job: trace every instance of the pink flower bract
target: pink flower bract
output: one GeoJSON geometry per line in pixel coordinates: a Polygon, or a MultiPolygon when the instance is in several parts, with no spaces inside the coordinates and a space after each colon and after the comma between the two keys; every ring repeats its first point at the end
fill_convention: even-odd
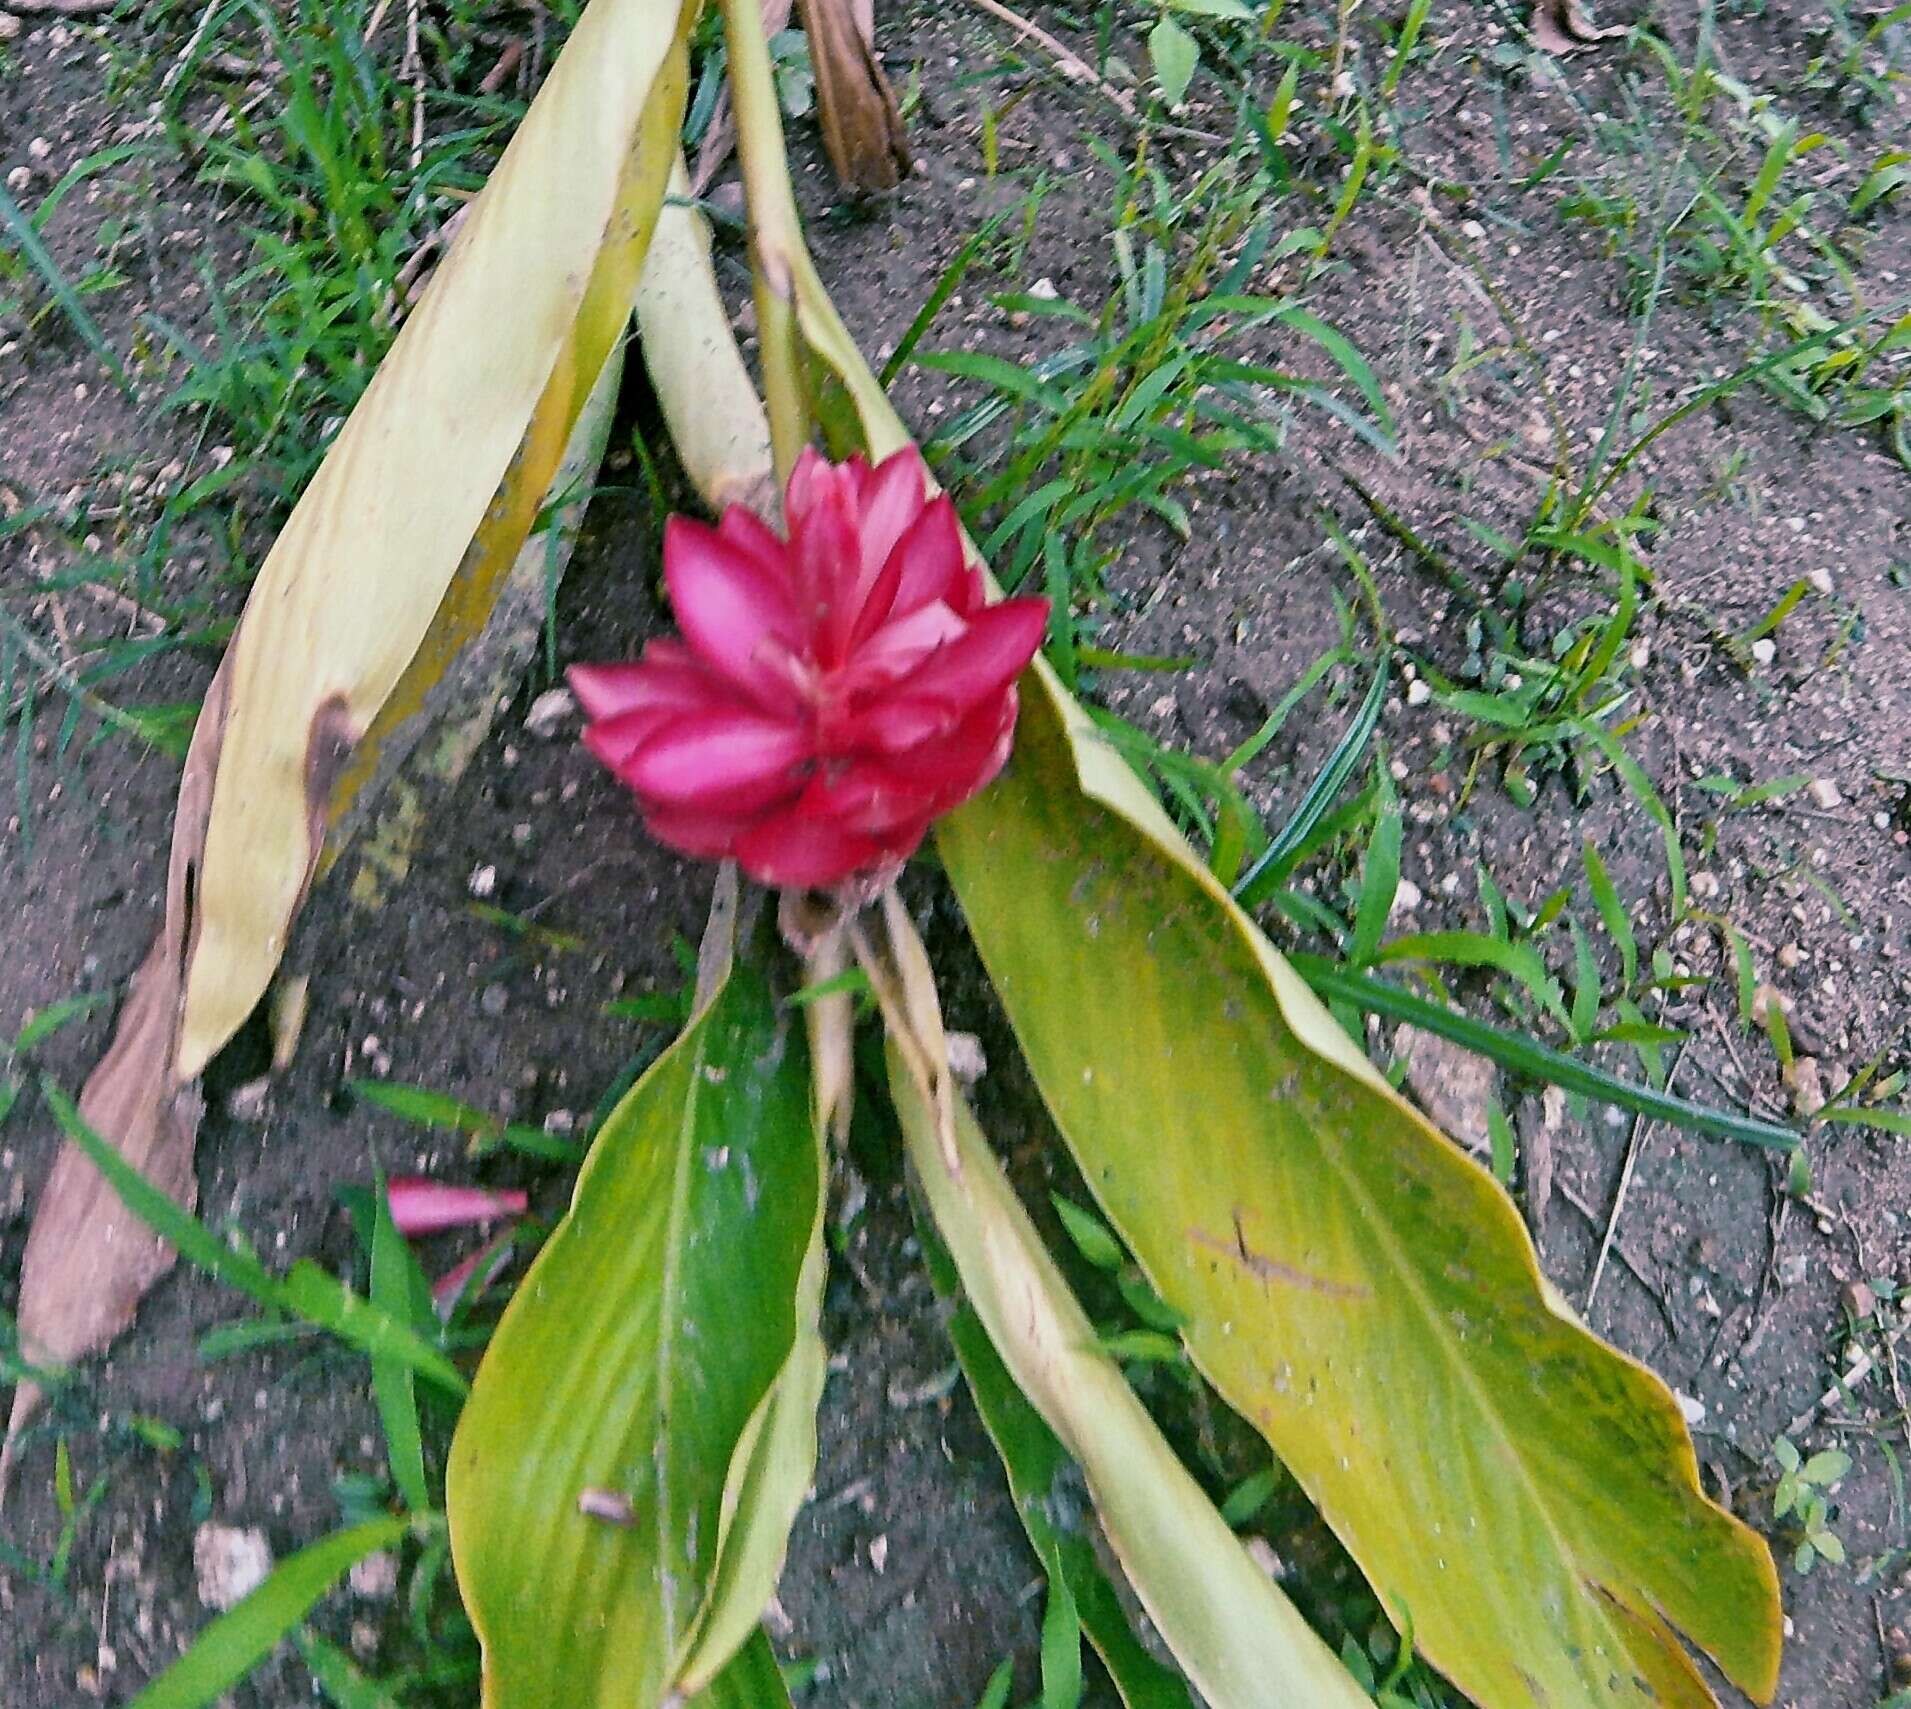
{"type": "Polygon", "coordinates": [[[811,450],[800,456],[786,491],[787,541],[745,507],[732,507],[715,527],[673,516],[664,543],[665,578],[682,639],[652,641],[638,663],[573,667],[569,678],[589,719],[585,745],[633,791],[654,836],[688,855],[735,858],[750,877],[777,887],[822,887],[896,868],[919,846],[931,821],[976,793],[997,774],[1009,752],[1017,706],[1015,681],[1041,643],[1049,607],[1041,598],[987,602],[980,573],[966,561],[956,516],[947,496],[927,497],[925,464],[911,447],[872,467],[860,457],[835,466],[811,450]]]}

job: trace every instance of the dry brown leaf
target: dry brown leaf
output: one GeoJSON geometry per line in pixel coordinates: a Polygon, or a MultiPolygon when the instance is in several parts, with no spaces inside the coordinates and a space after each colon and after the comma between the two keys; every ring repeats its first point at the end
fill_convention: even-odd
{"type": "Polygon", "coordinates": [[[1601,27],[1594,25],[1581,0],[1537,0],[1530,26],[1535,44],[1544,51],[1559,56],[1575,53],[1600,41],[1626,35],[1626,25],[1601,27]]]}
{"type": "Polygon", "coordinates": [[[858,12],[858,0],[799,0],[797,8],[808,39],[823,139],[836,175],[845,188],[865,193],[893,189],[909,169],[910,161],[896,100],[873,49],[873,8],[866,4],[858,12]]]}
{"type": "MultiPolygon", "coordinates": [[[[165,915],[159,936],[131,984],[111,1046],[84,1085],[79,1111],[94,1131],[112,1136],[127,1160],[188,1209],[196,1200],[193,1158],[202,1104],[196,1082],[181,1084],[175,1071],[179,1013],[195,925],[193,909],[213,786],[225,729],[231,677],[229,652],[209,687],[184,765],[168,875],[165,915]]],[[[36,1209],[24,1255],[17,1318],[23,1355],[35,1365],[59,1365],[113,1339],[130,1324],[138,1302],[174,1261],[176,1253],[134,1216],[75,1146],[63,1144],[36,1209]]],[[[0,1495],[4,1492],[14,1440],[42,1399],[38,1385],[23,1381],[15,1391],[4,1444],[0,1444],[0,1495]]]]}

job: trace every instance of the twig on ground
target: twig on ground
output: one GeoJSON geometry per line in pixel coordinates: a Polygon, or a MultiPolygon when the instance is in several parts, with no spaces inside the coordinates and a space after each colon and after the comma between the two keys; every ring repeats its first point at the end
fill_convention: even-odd
{"type": "Polygon", "coordinates": [[[506,81],[517,69],[523,60],[526,49],[524,38],[516,38],[507,45],[492,68],[481,81],[479,87],[480,93],[488,95],[496,94],[506,81]]]}
{"type": "Polygon", "coordinates": [[[1065,80],[1093,89],[1109,100],[1130,120],[1139,117],[1132,97],[1100,75],[1081,56],[1043,28],[996,0],[970,0],[975,5],[1039,46],[1049,55],[1065,80]]]}
{"type": "MultiPolygon", "coordinates": [[[[1613,1251],[1621,1266],[1634,1278],[1653,1301],[1673,1338],[1681,1339],[1681,1328],[1661,1286],[1653,1281],[1622,1244],[1615,1243],[1613,1251]]],[[[1556,1178],[1552,1190],[1595,1229],[1601,1225],[1601,1216],[1570,1183],[1562,1178],[1556,1178]]]]}
{"type": "MultiPolygon", "coordinates": [[[[1867,1378],[1879,1364],[1880,1353],[1867,1349],[1807,1408],[1790,1421],[1783,1434],[1795,1438],[1811,1427],[1821,1413],[1840,1400],[1849,1398],[1852,1389],[1867,1378]]],[[[1901,1326],[1885,1335],[1880,1349],[1886,1356],[1894,1351],[1896,1343],[1911,1326],[1901,1326]]]]}
{"type": "MultiPolygon", "coordinates": [[[[1646,1135],[1652,1124],[1642,1116],[1636,1116],[1633,1122],[1619,1180],[1586,1295],[1584,1311],[1589,1314],[1600,1285],[1608,1259],[1614,1247],[1619,1223],[1646,1135]]],[[[1681,1050],[1666,1079],[1665,1090],[1671,1092],[1688,1050],[1688,1046],[1681,1050]]]]}
{"type": "Polygon", "coordinates": [[[159,93],[164,98],[194,59],[221,5],[221,0],[208,0],[206,5],[186,42],[161,79],[159,93]]]}

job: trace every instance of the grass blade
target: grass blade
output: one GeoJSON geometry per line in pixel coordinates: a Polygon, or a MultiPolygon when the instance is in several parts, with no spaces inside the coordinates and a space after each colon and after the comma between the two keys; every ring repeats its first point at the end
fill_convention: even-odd
{"type": "Polygon", "coordinates": [[[4,185],[0,185],[0,225],[5,227],[31,266],[38,272],[51,297],[90,349],[94,352],[122,392],[132,397],[133,387],[118,358],[99,327],[45,245],[36,226],[14,200],[4,185]]]}
{"type": "Polygon", "coordinates": [[[1352,971],[1319,957],[1296,954],[1289,960],[1322,999],[1346,1001],[1365,1011],[1410,1023],[1489,1058],[1505,1069],[1632,1112],[1704,1134],[1787,1152],[1797,1149],[1802,1136],[1794,1129],[1762,1118],[1703,1105],[1624,1080],[1519,1033],[1482,1022],[1381,979],[1352,971]]]}

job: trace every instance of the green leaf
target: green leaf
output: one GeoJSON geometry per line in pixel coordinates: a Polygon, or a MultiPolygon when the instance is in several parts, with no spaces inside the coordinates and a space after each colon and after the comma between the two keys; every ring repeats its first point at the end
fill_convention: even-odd
{"type": "Polygon", "coordinates": [[[1367,848],[1348,959],[1351,965],[1362,968],[1371,962],[1379,949],[1392,909],[1399,883],[1403,828],[1402,814],[1389,776],[1383,784],[1374,829],[1367,848]]]}
{"type": "Polygon", "coordinates": [[[1160,0],[1160,3],[1173,10],[1196,16],[1238,21],[1252,21],[1256,14],[1241,0],[1160,0]]]}
{"type": "Polygon", "coordinates": [[[889,1084],[939,1242],[926,1241],[932,1279],[948,1299],[959,1285],[968,1305],[954,1315],[949,1330],[979,1409],[1004,1461],[1025,1527],[1055,1586],[1062,1585],[1129,1709],[1187,1709],[1188,1689],[1138,1644],[1100,1567],[1091,1534],[1064,1524],[1056,1494],[1067,1489],[1070,1457],[1080,1466],[1113,1553],[1167,1645],[1213,1709],[1255,1709],[1274,1700],[1316,1709],[1364,1709],[1365,1700],[1330,1652],[1260,1569],[1168,1445],[1112,1361],[1096,1347],[1092,1327],[1050,1258],[965,1104],[955,1106],[960,1173],[951,1172],[921,1083],[892,1039],[889,1084]]]}
{"type": "Polygon", "coordinates": [[[1637,978],[1638,954],[1636,941],[1627,912],[1594,843],[1589,837],[1583,844],[1583,860],[1594,905],[1609,937],[1620,955],[1625,989],[1630,991],[1637,978]]]}
{"type": "Polygon", "coordinates": [[[1773,1684],[1779,1640],[1775,1575],[1762,1542],[1701,1495],[1688,1435],[1667,1388],[1549,1306],[1529,1239],[1503,1190],[1394,1094],[1200,864],[1154,805],[1039,670],[1026,685],[1014,759],[992,788],[938,826],[938,848],[1041,1091],[1103,1211],[1165,1300],[1186,1314],[1188,1351],[1230,1405],[1255,1422],[1369,1576],[1396,1625],[1411,1617],[1419,1649],[1476,1700],[1497,1704],[1700,1706],[1710,1699],[1671,1632],[1680,1628],[1756,1695],[1773,1684]]]}
{"type": "Polygon", "coordinates": [[[978,1700],[977,1709],[1007,1709],[1013,1685],[1014,1658],[1005,1658],[996,1668],[986,1687],[982,1698],[978,1700]]]}
{"type": "Polygon", "coordinates": [[[294,1641],[306,1666],[331,1703],[339,1709],[403,1709],[400,1698],[362,1670],[348,1653],[308,1628],[294,1635],[294,1641]]]}
{"type": "Polygon", "coordinates": [[[71,1022],[110,1001],[110,993],[100,992],[77,995],[49,1005],[21,1028],[11,1047],[14,1055],[29,1052],[71,1022]]]}
{"type": "Polygon", "coordinates": [[[380,1550],[395,1546],[412,1528],[409,1518],[386,1518],[335,1533],[287,1558],[251,1595],[207,1626],[180,1659],[133,1700],[130,1709],[208,1709],[299,1627],[319,1599],[359,1561],[380,1550]]]}
{"type": "Polygon", "coordinates": [[[1081,1651],[1082,1626],[1065,1572],[1050,1577],[1041,1642],[1042,1693],[1040,1709],[1079,1709],[1084,1683],[1081,1651]]]}
{"type": "Polygon", "coordinates": [[[1085,1258],[1098,1268],[1108,1271],[1118,1271],[1127,1260],[1119,1243],[1098,1219],[1058,1193],[1051,1193],[1051,1201],[1070,1238],[1085,1258]]]}
{"type": "Polygon", "coordinates": [[[1180,106],[1199,61],[1199,48],[1193,37],[1170,18],[1163,16],[1149,33],[1147,40],[1157,86],[1163,102],[1171,108],[1180,106]]]}
{"type": "Polygon", "coordinates": [[[1254,1518],[1266,1503],[1279,1483],[1278,1468],[1268,1467],[1244,1480],[1228,1495],[1221,1508],[1223,1518],[1232,1526],[1238,1528],[1254,1518]]]}
{"type": "Polygon", "coordinates": [[[790,1522],[811,1478],[822,1353],[814,1322],[821,1295],[821,1149],[812,1118],[801,1022],[776,1004],[760,971],[740,962],[600,1129],[571,1204],[496,1329],[455,1436],[446,1478],[459,1587],[485,1648],[486,1702],[651,1709],[717,1673],[768,1603],[790,1522]]]}
{"type": "Polygon", "coordinates": [[[13,199],[4,185],[0,185],[0,228],[8,232],[21,253],[39,274],[50,296],[126,397],[134,397],[132,385],[114,350],[45,245],[37,227],[13,199]]]}
{"type": "MultiPolygon", "coordinates": [[[[381,1354],[371,1360],[374,1394],[386,1439],[388,1459],[396,1488],[408,1508],[417,1514],[433,1507],[427,1479],[413,1368],[403,1359],[381,1354]]],[[[393,1220],[386,1185],[381,1178],[375,1190],[370,1262],[370,1293],[373,1304],[393,1317],[417,1326],[421,1320],[416,1310],[418,1284],[425,1282],[416,1260],[393,1220]]]]}
{"type": "Polygon", "coordinates": [[[1378,958],[1385,962],[1422,961],[1433,963],[1497,969],[1518,981],[1549,1012],[1564,1024],[1568,1019],[1560,990],[1541,956],[1530,944],[1508,942],[1466,930],[1411,934],[1394,940],[1383,947],[1378,958]]]}

